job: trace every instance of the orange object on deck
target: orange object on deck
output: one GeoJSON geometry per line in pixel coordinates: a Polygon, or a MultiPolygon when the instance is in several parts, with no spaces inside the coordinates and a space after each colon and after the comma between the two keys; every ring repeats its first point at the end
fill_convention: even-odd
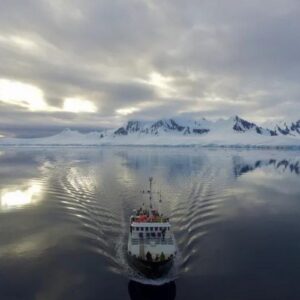
{"type": "Polygon", "coordinates": [[[140,215],[139,218],[139,222],[145,222],[147,220],[147,216],[145,215],[140,215]]]}

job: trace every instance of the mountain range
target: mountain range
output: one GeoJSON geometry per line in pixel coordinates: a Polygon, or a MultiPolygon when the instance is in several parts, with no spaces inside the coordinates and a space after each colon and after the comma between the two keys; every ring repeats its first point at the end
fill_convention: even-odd
{"type": "Polygon", "coordinates": [[[206,146],[239,147],[289,147],[300,148],[300,120],[291,123],[283,122],[266,126],[261,126],[237,116],[229,118],[213,121],[202,118],[198,120],[194,120],[181,118],[174,118],[162,119],[154,121],[147,121],[131,120],[122,126],[117,128],[109,129],[87,133],[81,133],[75,130],[66,129],[56,135],[42,138],[0,138],[0,145],[150,145],[173,146],[187,146],[191,145],[206,146]]]}

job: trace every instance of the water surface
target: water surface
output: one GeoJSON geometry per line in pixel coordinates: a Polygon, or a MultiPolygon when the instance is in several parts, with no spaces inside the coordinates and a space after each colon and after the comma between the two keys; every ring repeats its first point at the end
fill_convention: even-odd
{"type": "Polygon", "coordinates": [[[106,147],[102,148],[0,148],[0,299],[188,299],[299,299],[300,291],[298,280],[300,272],[300,153],[295,151],[247,150],[220,150],[189,148],[106,147]],[[162,191],[163,199],[161,210],[170,216],[178,247],[179,255],[170,274],[156,281],[148,280],[129,267],[126,258],[127,229],[130,212],[145,200],[140,192],[146,186],[149,175],[154,177],[157,189],[162,191]]]}

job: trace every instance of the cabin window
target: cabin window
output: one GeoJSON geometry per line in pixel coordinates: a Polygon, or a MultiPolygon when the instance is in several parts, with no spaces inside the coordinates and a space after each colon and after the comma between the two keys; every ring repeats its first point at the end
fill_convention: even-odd
{"type": "Polygon", "coordinates": [[[146,235],[147,239],[148,238],[150,237],[150,233],[147,232],[146,235]]]}
{"type": "Polygon", "coordinates": [[[145,227],[145,230],[148,231],[150,229],[147,227],[145,227]]]}
{"type": "Polygon", "coordinates": [[[145,228],[141,227],[141,231],[144,231],[144,229],[145,228]]]}
{"type": "Polygon", "coordinates": [[[152,232],[151,235],[151,237],[155,237],[156,236],[154,232],[152,232]]]}
{"type": "Polygon", "coordinates": [[[139,232],[139,237],[142,238],[143,238],[143,233],[141,232],[139,232]]]}
{"type": "Polygon", "coordinates": [[[136,227],[136,230],[139,231],[139,227],[136,227]]]}
{"type": "Polygon", "coordinates": [[[159,230],[157,229],[159,228],[155,227],[155,231],[159,230]]]}
{"type": "Polygon", "coordinates": [[[150,227],[150,231],[153,231],[153,227],[150,227]]]}
{"type": "Polygon", "coordinates": [[[161,233],[159,231],[157,234],[158,237],[161,237],[161,233]]]}

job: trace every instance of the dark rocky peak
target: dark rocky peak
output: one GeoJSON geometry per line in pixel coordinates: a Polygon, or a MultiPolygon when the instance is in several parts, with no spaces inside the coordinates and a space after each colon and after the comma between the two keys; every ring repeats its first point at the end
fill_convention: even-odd
{"type": "Polygon", "coordinates": [[[185,128],[183,134],[186,135],[195,134],[199,135],[202,134],[207,133],[211,130],[203,128],[191,128],[188,126],[186,127],[185,128]]]}
{"type": "Polygon", "coordinates": [[[261,128],[260,127],[256,127],[255,129],[258,134],[262,134],[263,132],[261,128]]]}
{"type": "Polygon", "coordinates": [[[233,128],[235,131],[244,132],[253,128],[256,128],[257,126],[256,124],[249,122],[237,116],[235,116],[234,119],[234,123],[233,128]]]}
{"type": "Polygon", "coordinates": [[[183,134],[186,135],[192,134],[191,133],[190,128],[188,125],[184,130],[183,134]]]}
{"type": "Polygon", "coordinates": [[[300,120],[297,121],[292,123],[290,128],[291,130],[292,131],[297,133],[300,134],[300,120]]]}
{"type": "Polygon", "coordinates": [[[180,131],[184,130],[185,127],[181,126],[178,124],[172,119],[168,119],[166,120],[160,120],[156,122],[151,126],[151,130],[152,132],[156,132],[160,129],[165,130],[163,131],[174,130],[180,131]]]}
{"type": "Polygon", "coordinates": [[[233,129],[236,131],[241,132],[245,132],[249,130],[254,129],[255,130],[257,134],[264,135],[276,136],[277,135],[276,131],[268,129],[264,129],[264,128],[259,126],[254,123],[247,121],[237,116],[234,117],[234,122],[233,129]]]}
{"type": "Polygon", "coordinates": [[[123,127],[121,127],[117,129],[114,133],[116,135],[127,135],[128,133],[128,131],[123,127]]]}
{"type": "Polygon", "coordinates": [[[285,123],[281,125],[277,125],[276,127],[276,131],[277,131],[283,135],[288,135],[290,134],[290,130],[286,123],[285,123]]]}
{"type": "Polygon", "coordinates": [[[193,131],[193,133],[198,134],[202,134],[207,133],[211,130],[207,129],[199,129],[201,128],[197,129],[199,128],[194,128],[193,131]]]}
{"type": "Polygon", "coordinates": [[[141,130],[141,123],[140,121],[132,120],[133,121],[128,121],[126,128],[127,131],[130,132],[136,132],[141,130]]]}
{"type": "Polygon", "coordinates": [[[176,130],[180,131],[184,130],[185,127],[178,125],[174,120],[170,119],[171,128],[172,130],[176,130]]]}
{"type": "Polygon", "coordinates": [[[300,120],[296,121],[291,123],[281,122],[276,125],[274,130],[280,135],[295,135],[293,136],[300,134],[300,120]]]}

